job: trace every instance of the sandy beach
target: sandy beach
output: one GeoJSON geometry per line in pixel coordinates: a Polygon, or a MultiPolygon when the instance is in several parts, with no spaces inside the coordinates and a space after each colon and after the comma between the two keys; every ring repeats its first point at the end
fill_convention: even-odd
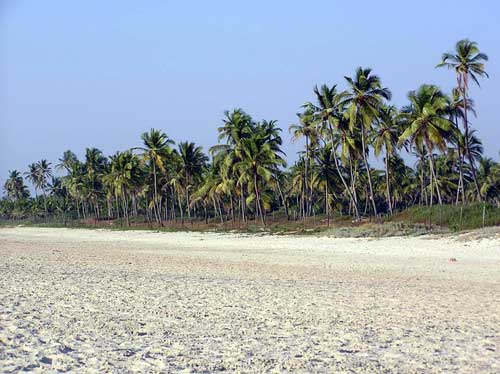
{"type": "Polygon", "coordinates": [[[210,373],[214,372],[375,373],[494,373],[500,371],[500,238],[420,237],[372,239],[337,239],[328,237],[185,233],[26,228],[2,228],[0,232],[0,372],[133,372],[210,373]]]}

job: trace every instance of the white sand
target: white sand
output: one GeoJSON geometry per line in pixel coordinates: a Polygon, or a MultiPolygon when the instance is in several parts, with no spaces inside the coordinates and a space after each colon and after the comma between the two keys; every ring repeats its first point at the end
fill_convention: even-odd
{"type": "Polygon", "coordinates": [[[0,372],[36,371],[165,372],[352,372],[381,373],[444,372],[485,373],[500,372],[500,238],[466,241],[424,238],[346,239],[181,233],[119,232],[83,230],[15,228],[0,230],[0,372]]]}

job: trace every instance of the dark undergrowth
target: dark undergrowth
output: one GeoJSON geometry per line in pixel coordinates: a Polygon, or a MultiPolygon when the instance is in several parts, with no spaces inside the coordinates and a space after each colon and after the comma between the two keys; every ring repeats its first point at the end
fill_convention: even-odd
{"type": "Polygon", "coordinates": [[[129,227],[122,220],[110,220],[106,219],[98,220],[90,219],[86,220],[70,219],[58,217],[14,220],[0,220],[0,227],[26,226],[37,227],[57,227],[95,229],[126,230],[148,230],[169,232],[182,231],[230,233],[234,232],[251,234],[312,235],[325,235],[339,237],[380,237],[451,233],[487,227],[500,225],[500,208],[489,205],[477,204],[467,205],[434,205],[433,207],[415,206],[396,213],[392,216],[384,215],[377,217],[368,217],[355,221],[352,217],[336,215],[328,220],[323,214],[298,220],[288,219],[282,212],[268,215],[265,227],[260,222],[252,220],[244,223],[237,220],[221,222],[213,218],[207,222],[201,219],[189,222],[173,221],[164,222],[163,226],[149,223],[142,217],[135,217],[131,218],[129,227]]]}

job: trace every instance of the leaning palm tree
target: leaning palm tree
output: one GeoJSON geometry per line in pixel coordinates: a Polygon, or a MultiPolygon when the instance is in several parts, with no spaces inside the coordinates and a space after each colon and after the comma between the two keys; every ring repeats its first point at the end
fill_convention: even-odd
{"type": "Polygon", "coordinates": [[[63,157],[59,159],[60,163],[55,167],[58,169],[65,169],[69,173],[73,166],[78,160],[77,156],[70,150],[66,150],[63,154],[63,157]]]}
{"type": "Polygon", "coordinates": [[[385,166],[386,188],[386,196],[389,213],[392,215],[393,211],[390,186],[389,165],[389,160],[395,152],[400,132],[400,125],[398,122],[398,114],[397,109],[393,106],[386,107],[382,107],[380,111],[379,121],[377,121],[377,127],[373,136],[374,153],[378,157],[383,149],[385,153],[385,166]]]}
{"type": "Polygon", "coordinates": [[[163,131],[151,128],[149,132],[146,132],[141,135],[144,147],[136,147],[134,148],[142,151],[143,162],[148,163],[152,166],[153,174],[153,191],[154,195],[153,200],[153,209],[158,223],[162,226],[161,209],[160,202],[158,196],[157,186],[158,182],[157,173],[157,167],[160,171],[165,172],[164,161],[171,152],[170,145],[175,144],[163,131]]]}
{"type": "MultiPolygon", "coordinates": [[[[471,41],[467,39],[462,39],[456,43],[454,52],[450,53],[443,53],[442,60],[436,67],[446,67],[455,70],[458,88],[464,102],[463,113],[464,134],[467,139],[469,132],[468,111],[467,101],[468,99],[469,79],[472,79],[480,87],[478,78],[485,77],[489,77],[485,70],[484,62],[488,61],[488,56],[480,51],[476,42],[471,41]]],[[[481,193],[472,156],[467,147],[466,153],[469,160],[477,194],[479,199],[483,199],[481,193]]]]}
{"type": "Polygon", "coordinates": [[[428,153],[428,157],[430,184],[430,192],[431,194],[430,203],[432,207],[434,185],[435,185],[439,203],[442,204],[441,195],[434,168],[433,151],[436,148],[443,150],[446,148],[446,140],[452,128],[452,124],[447,116],[446,111],[449,101],[448,97],[437,87],[432,85],[423,85],[416,91],[411,91],[408,95],[410,104],[402,109],[402,117],[405,121],[405,129],[399,138],[398,144],[401,145],[408,140],[414,145],[415,149],[420,150],[426,149],[428,153]]]}
{"type": "Polygon", "coordinates": [[[345,101],[348,106],[346,114],[349,118],[351,130],[357,129],[361,134],[361,152],[368,179],[369,192],[374,214],[377,215],[377,210],[375,201],[374,192],[369,163],[368,162],[368,155],[367,132],[371,131],[373,122],[378,116],[379,111],[385,100],[391,100],[391,92],[386,88],[382,87],[380,78],[378,76],[371,74],[371,69],[359,67],[356,71],[354,78],[346,77],[345,78],[349,86],[348,95],[345,101]]]}
{"type": "Polygon", "coordinates": [[[8,198],[14,201],[19,200],[23,198],[29,197],[29,192],[27,188],[24,183],[23,178],[20,172],[16,170],[12,170],[14,171],[9,171],[9,176],[4,185],[4,189],[6,192],[8,198]]]}

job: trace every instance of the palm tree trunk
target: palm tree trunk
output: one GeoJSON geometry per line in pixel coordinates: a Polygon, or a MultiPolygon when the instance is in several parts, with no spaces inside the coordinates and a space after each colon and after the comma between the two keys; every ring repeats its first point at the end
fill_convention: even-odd
{"type": "Polygon", "coordinates": [[[433,201],[433,165],[431,157],[429,157],[429,162],[430,186],[430,203],[429,205],[432,209],[433,201]]]}
{"type": "Polygon", "coordinates": [[[332,126],[329,121],[328,123],[328,127],[330,131],[331,140],[332,142],[332,146],[331,151],[334,158],[334,160],[338,174],[347,192],[350,199],[354,206],[356,220],[359,220],[359,214],[358,209],[352,194],[342,174],[340,169],[339,164],[336,153],[336,148],[333,143],[334,143],[334,134],[332,126]]]}
{"type": "Polygon", "coordinates": [[[283,205],[286,217],[287,217],[287,220],[289,220],[289,214],[288,210],[287,203],[282,192],[282,188],[281,190],[279,179],[276,177],[275,177],[277,185],[279,195],[280,195],[283,205]]]}
{"type": "Polygon", "coordinates": [[[372,182],[371,173],[369,165],[367,158],[365,143],[365,129],[363,125],[362,124],[361,132],[362,148],[362,152],[365,166],[368,178],[369,185],[369,189],[370,197],[375,217],[376,215],[377,217],[377,213],[376,204],[374,198],[372,182]]]}
{"type": "Polygon", "coordinates": [[[258,172],[254,171],[254,186],[256,194],[257,206],[258,213],[260,214],[261,222],[264,226],[265,224],[265,222],[263,213],[260,199],[260,195],[257,183],[257,173],[258,172]]]}
{"type": "Polygon", "coordinates": [[[385,170],[386,168],[386,186],[387,196],[387,200],[389,211],[389,212],[392,216],[393,213],[392,208],[392,203],[390,190],[389,177],[389,169],[388,164],[389,152],[386,146],[385,170]]]}
{"type": "Polygon", "coordinates": [[[330,226],[330,214],[329,210],[328,193],[328,184],[326,181],[325,186],[325,210],[327,218],[327,226],[330,226]]]}
{"type": "Polygon", "coordinates": [[[305,203],[304,218],[309,212],[309,200],[308,183],[308,179],[309,149],[309,145],[308,136],[306,136],[306,157],[305,161],[304,178],[305,201],[305,203]]]}
{"type": "MultiPolygon", "coordinates": [[[[433,154],[431,152],[429,161],[430,163],[430,168],[432,175],[433,180],[436,187],[436,191],[438,198],[438,202],[441,206],[442,204],[442,200],[440,191],[437,178],[435,173],[434,166],[433,158],[433,154]]],[[[432,190],[432,183],[431,185],[431,192],[432,190]]]]}
{"type": "Polygon", "coordinates": [[[162,223],[161,216],[160,216],[158,211],[158,207],[157,203],[158,203],[157,183],[156,163],[155,160],[152,160],[153,166],[154,186],[154,201],[153,205],[156,218],[157,222],[161,225],[162,223]]]}
{"type": "Polygon", "coordinates": [[[466,94],[467,78],[465,74],[462,81],[462,93],[464,104],[464,130],[466,151],[467,157],[470,164],[474,182],[479,201],[483,200],[479,185],[475,168],[474,161],[471,154],[469,146],[469,129],[467,115],[468,111],[467,102],[467,92],[466,94]]]}
{"type": "Polygon", "coordinates": [[[184,216],[181,200],[180,194],[178,193],[177,193],[179,208],[181,218],[181,222],[183,225],[184,221],[184,216]]]}
{"type": "Polygon", "coordinates": [[[459,186],[457,190],[456,204],[458,205],[459,197],[460,193],[462,197],[462,204],[466,204],[464,188],[463,167],[463,155],[462,155],[460,150],[458,150],[459,154],[459,186]]]}
{"type": "Polygon", "coordinates": [[[244,195],[243,184],[240,184],[241,203],[242,214],[242,218],[243,222],[246,222],[246,212],[245,199],[244,195]]]}
{"type": "Polygon", "coordinates": [[[357,205],[354,200],[351,190],[344,178],[340,169],[339,164],[336,153],[336,151],[333,146],[332,149],[332,153],[337,171],[340,178],[343,184],[345,189],[347,192],[354,209],[356,219],[359,220],[359,213],[357,205]]]}
{"type": "Polygon", "coordinates": [[[188,215],[188,219],[191,223],[191,214],[189,204],[189,187],[190,186],[186,187],[186,208],[188,215]]]}

